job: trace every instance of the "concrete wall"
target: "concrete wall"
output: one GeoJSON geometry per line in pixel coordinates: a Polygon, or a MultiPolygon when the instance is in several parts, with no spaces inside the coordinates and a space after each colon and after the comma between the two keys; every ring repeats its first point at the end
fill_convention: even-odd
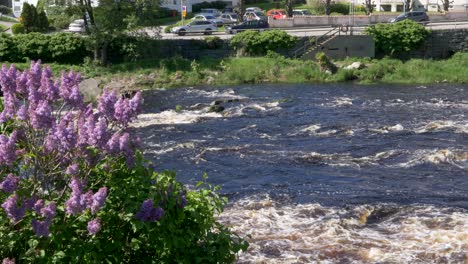
{"type": "Polygon", "coordinates": [[[373,58],[375,55],[375,42],[371,36],[363,35],[356,35],[350,36],[343,35],[339,36],[336,36],[332,39],[311,52],[305,55],[303,59],[314,59],[317,52],[323,51],[328,57],[335,59],[342,59],[348,57],[366,57],[373,58]]]}
{"type": "Polygon", "coordinates": [[[468,52],[468,29],[454,29],[450,30],[444,30],[432,31],[430,36],[427,39],[423,46],[419,49],[402,55],[403,58],[430,58],[439,59],[448,57],[454,53],[459,52],[468,52]]]}
{"type": "MultiPolygon", "coordinates": [[[[384,14],[382,15],[372,15],[368,16],[362,15],[352,17],[352,16],[299,16],[291,18],[273,20],[272,18],[269,18],[269,23],[270,27],[275,28],[287,28],[305,26],[337,25],[349,25],[353,24],[352,19],[354,19],[354,25],[366,25],[378,23],[384,23],[397,16],[397,14],[384,14]]],[[[433,22],[448,20],[468,20],[468,12],[449,12],[449,13],[437,15],[429,15],[430,21],[433,22]]]]}

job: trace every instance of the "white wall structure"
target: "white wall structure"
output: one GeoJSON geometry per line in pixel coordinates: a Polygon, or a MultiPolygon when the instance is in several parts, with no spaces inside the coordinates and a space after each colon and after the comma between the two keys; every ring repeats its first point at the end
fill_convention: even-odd
{"type": "MultiPolygon", "coordinates": [[[[372,0],[376,11],[385,12],[400,12],[411,11],[409,10],[404,10],[404,0],[372,0]]],[[[442,0],[411,0],[412,11],[426,11],[443,12],[443,4],[442,0]]],[[[456,12],[464,11],[468,12],[468,0],[454,0],[450,5],[449,11],[458,11],[456,12]]],[[[364,5],[364,0],[354,0],[355,5],[364,5]]],[[[352,0],[342,0],[339,2],[345,2],[349,3],[354,1],[352,0]]]]}
{"type": "Polygon", "coordinates": [[[12,0],[12,7],[13,13],[15,17],[19,17],[21,15],[22,11],[23,3],[27,3],[31,4],[35,6],[37,6],[37,4],[38,0],[12,0]]]}
{"type": "MultiPolygon", "coordinates": [[[[187,7],[187,12],[192,12],[192,6],[199,3],[206,2],[214,2],[217,0],[162,0],[161,4],[161,8],[162,7],[168,8],[172,10],[176,10],[181,13],[181,8],[183,5],[187,7]]],[[[238,5],[239,4],[239,0],[230,0],[232,1],[226,0],[221,0],[227,3],[227,6],[231,6],[234,7],[238,5]]]]}

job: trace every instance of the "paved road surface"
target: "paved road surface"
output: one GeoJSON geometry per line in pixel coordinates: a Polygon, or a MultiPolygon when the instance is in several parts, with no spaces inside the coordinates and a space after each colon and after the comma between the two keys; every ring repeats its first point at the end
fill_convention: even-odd
{"type": "MultiPolygon", "coordinates": [[[[285,31],[291,35],[300,37],[309,36],[320,36],[324,34],[332,29],[332,27],[325,27],[298,28],[285,29],[285,31]]],[[[430,23],[426,25],[426,28],[433,30],[453,29],[462,28],[468,28],[468,21],[459,22],[450,22],[430,23]]],[[[170,33],[164,33],[164,30],[161,30],[161,37],[164,39],[202,39],[207,36],[200,34],[195,34],[184,36],[180,36],[170,33]]],[[[227,34],[224,32],[215,32],[211,35],[220,37],[222,39],[229,39],[234,35],[227,34]]],[[[360,34],[364,31],[365,27],[361,26],[357,27],[354,27],[354,34],[360,34]]]]}

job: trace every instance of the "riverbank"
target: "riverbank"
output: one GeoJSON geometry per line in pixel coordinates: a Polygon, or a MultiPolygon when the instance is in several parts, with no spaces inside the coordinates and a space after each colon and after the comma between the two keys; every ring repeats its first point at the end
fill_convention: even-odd
{"type": "MultiPolygon", "coordinates": [[[[169,59],[151,60],[117,64],[104,67],[89,64],[79,65],[71,65],[49,64],[56,74],[63,70],[73,70],[81,72],[84,78],[96,78],[104,86],[110,83],[123,83],[126,89],[146,89],[212,85],[213,86],[268,83],[329,83],[352,82],[363,84],[381,83],[392,84],[420,84],[449,83],[468,83],[468,53],[458,53],[446,60],[431,60],[413,59],[406,61],[388,58],[378,59],[348,59],[334,62],[338,67],[338,71],[334,74],[322,72],[315,61],[305,61],[285,58],[281,56],[231,58],[223,60],[209,59],[195,60],[191,61],[180,57],[174,57],[169,59]],[[360,67],[351,69],[345,68],[355,62],[359,62],[360,67]]],[[[16,64],[18,68],[27,68],[29,63],[16,64]]]]}

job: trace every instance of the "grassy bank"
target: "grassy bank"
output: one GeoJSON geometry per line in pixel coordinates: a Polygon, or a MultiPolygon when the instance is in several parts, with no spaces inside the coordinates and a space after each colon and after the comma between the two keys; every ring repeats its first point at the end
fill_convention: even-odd
{"type": "MultiPolygon", "coordinates": [[[[101,79],[104,83],[122,80],[133,88],[142,88],[146,89],[206,85],[229,85],[271,83],[331,83],[352,81],[363,84],[380,83],[405,84],[430,84],[443,82],[454,83],[468,83],[468,53],[457,53],[452,58],[445,60],[428,60],[414,59],[407,61],[386,58],[378,60],[364,59],[350,59],[334,62],[340,69],[334,74],[321,72],[315,61],[304,61],[284,58],[279,56],[274,58],[260,57],[231,58],[223,60],[206,59],[197,61],[191,61],[178,57],[166,59],[117,64],[107,67],[100,67],[89,65],[67,65],[51,64],[52,69],[56,74],[63,70],[72,70],[81,72],[85,78],[92,77],[101,79]],[[365,68],[348,70],[342,68],[356,61],[361,62],[365,68]]],[[[16,64],[21,69],[28,67],[28,63],[16,64]]]]}

